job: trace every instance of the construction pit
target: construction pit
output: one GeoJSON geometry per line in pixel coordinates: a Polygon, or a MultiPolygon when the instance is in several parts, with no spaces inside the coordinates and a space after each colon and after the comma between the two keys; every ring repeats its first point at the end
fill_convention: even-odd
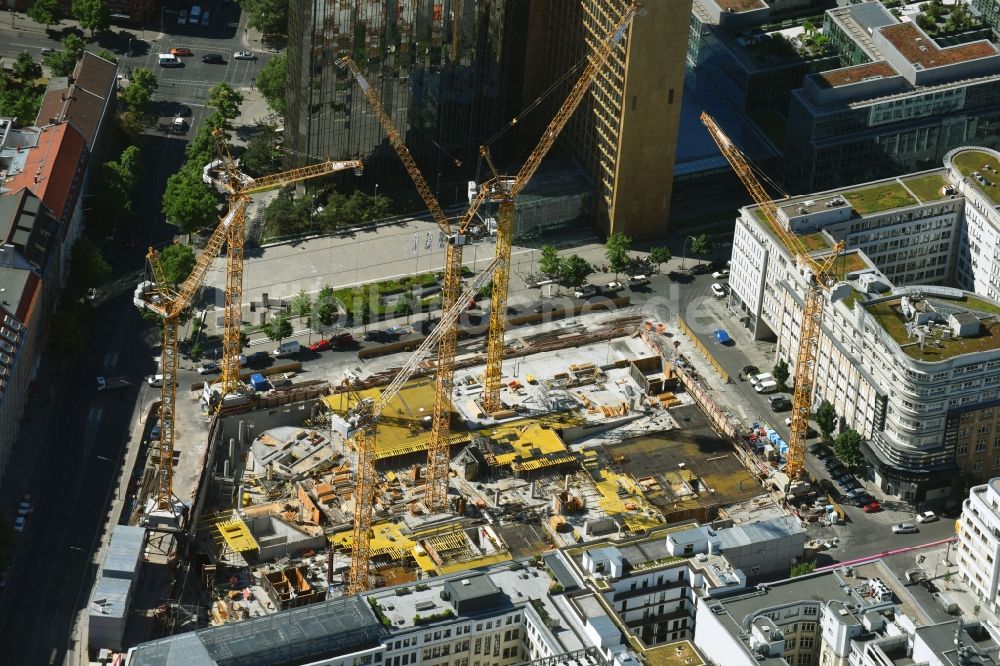
{"type": "MultiPolygon", "coordinates": [[[[588,326],[515,339],[504,365],[501,414],[485,415],[478,401],[483,385],[482,354],[471,348],[460,355],[451,410],[451,470],[449,511],[434,513],[423,504],[424,478],[434,392],[432,368],[411,380],[386,407],[377,428],[375,458],[377,477],[371,544],[371,568],[377,584],[403,583],[539,554],[552,548],[647,531],[664,523],[693,518],[707,522],[725,513],[725,507],[764,495],[759,482],[741,465],[728,443],[717,437],[676,376],[672,362],[654,351],[639,335],[641,320],[619,314],[588,326]]],[[[308,398],[224,417],[207,458],[211,478],[196,516],[198,549],[204,555],[198,577],[214,600],[211,623],[228,622],[345,594],[353,535],[356,450],[336,425],[359,398],[376,397],[395,372],[389,358],[343,371],[360,391],[338,391],[345,375],[327,378],[326,390],[310,393],[308,398]]]]}

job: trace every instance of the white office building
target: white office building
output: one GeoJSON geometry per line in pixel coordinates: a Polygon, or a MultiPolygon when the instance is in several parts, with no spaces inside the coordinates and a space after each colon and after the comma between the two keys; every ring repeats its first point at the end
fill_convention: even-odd
{"type": "MultiPolygon", "coordinates": [[[[957,486],[970,478],[982,481],[1000,466],[1000,384],[1000,276],[1000,262],[994,260],[993,249],[1000,236],[1000,177],[991,170],[1000,166],[1000,152],[968,148],[949,152],[944,168],[779,202],[779,222],[798,235],[813,257],[825,257],[840,240],[848,247],[833,269],[851,288],[837,290],[841,300],[826,303],[817,365],[814,404],[826,398],[834,405],[844,427],[856,429],[868,440],[864,451],[874,478],[885,492],[918,502],[941,502],[951,496],[957,486]]],[[[808,277],[757,206],[744,207],[736,224],[732,257],[730,307],[756,338],[776,340],[776,355],[794,366],[808,277]]]]}
{"type": "Polygon", "coordinates": [[[962,527],[957,548],[957,560],[960,576],[979,598],[994,611],[1000,610],[998,599],[998,588],[1000,584],[1000,567],[996,564],[1000,554],[1000,476],[985,484],[973,487],[968,498],[964,501],[961,522],[962,527]]]}

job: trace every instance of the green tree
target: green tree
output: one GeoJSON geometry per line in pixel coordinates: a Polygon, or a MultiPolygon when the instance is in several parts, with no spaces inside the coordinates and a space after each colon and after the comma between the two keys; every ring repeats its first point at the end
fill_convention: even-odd
{"type": "Polygon", "coordinates": [[[216,142],[213,136],[214,130],[224,126],[225,120],[218,111],[214,111],[203,120],[194,136],[185,149],[185,155],[187,160],[203,165],[212,160],[216,153],[216,142]]]}
{"type": "Polygon", "coordinates": [[[652,262],[660,267],[671,260],[672,254],[670,248],[662,246],[651,247],[649,253],[649,257],[652,262]]]}
{"type": "Polygon", "coordinates": [[[816,27],[812,22],[807,20],[802,25],[803,31],[807,34],[811,34],[816,31],[816,27]]]}
{"type": "Polygon", "coordinates": [[[275,172],[281,169],[280,154],[277,149],[278,137],[274,126],[262,123],[258,123],[254,132],[244,152],[240,157],[242,169],[252,176],[257,177],[275,172]]]}
{"type": "Polygon", "coordinates": [[[40,65],[34,61],[32,57],[26,50],[18,54],[13,64],[13,72],[15,77],[23,84],[35,81],[42,76],[42,69],[40,65]]]}
{"type": "Polygon", "coordinates": [[[279,343],[286,337],[290,336],[293,332],[293,328],[290,319],[284,315],[276,315],[267,326],[265,331],[268,338],[279,343]]]}
{"type": "Polygon", "coordinates": [[[709,236],[703,233],[692,238],[691,245],[691,253],[697,256],[704,256],[712,252],[714,246],[709,236]]]}
{"type": "Polygon", "coordinates": [[[74,244],[72,249],[69,282],[81,291],[87,288],[101,286],[111,277],[111,267],[103,256],[98,246],[86,236],[81,236],[74,244]]]}
{"type": "Polygon", "coordinates": [[[307,316],[312,312],[313,304],[312,297],[303,290],[299,290],[301,291],[293,297],[291,301],[291,312],[296,316],[301,318],[307,316]]]}
{"type": "Polygon", "coordinates": [[[787,390],[786,383],[789,378],[789,368],[787,362],[783,359],[779,359],[775,365],[773,366],[771,374],[778,385],[781,391],[787,390]]]}
{"type": "Polygon", "coordinates": [[[59,23],[62,18],[62,11],[59,0],[36,0],[26,13],[35,22],[45,25],[46,31],[50,25],[59,23]]]}
{"type": "Polygon", "coordinates": [[[368,299],[362,295],[354,299],[351,305],[351,312],[355,325],[361,323],[366,331],[372,312],[372,306],[368,299]]]}
{"type": "Polygon", "coordinates": [[[169,221],[179,227],[183,232],[188,233],[200,230],[217,223],[218,217],[217,211],[218,200],[215,194],[203,180],[200,166],[189,162],[179,171],[168,178],[166,189],[162,198],[162,211],[169,221]]]}
{"type": "Polygon", "coordinates": [[[158,80],[151,70],[140,66],[133,71],[129,83],[121,93],[121,98],[126,110],[133,114],[138,121],[142,124],[148,123],[151,118],[151,103],[152,95],[158,86],[158,80]]]}
{"type": "Polygon", "coordinates": [[[561,276],[562,259],[559,257],[557,249],[551,245],[542,245],[539,263],[539,270],[550,279],[555,279],[561,276]]]}
{"type": "Polygon", "coordinates": [[[4,72],[0,71],[0,116],[20,118],[22,123],[28,122],[37,117],[40,106],[44,88],[33,84],[22,84],[4,72]]]}
{"type": "Polygon", "coordinates": [[[837,415],[834,406],[828,401],[824,399],[816,410],[815,419],[825,441],[829,440],[831,434],[835,428],[837,415]]]}
{"type": "Polygon", "coordinates": [[[286,66],[286,53],[280,53],[269,60],[256,77],[256,85],[270,108],[280,115],[284,115],[286,90],[285,86],[286,66]]]}
{"type": "Polygon", "coordinates": [[[614,233],[609,236],[605,244],[605,253],[611,267],[616,274],[626,270],[631,263],[628,254],[631,247],[631,239],[622,233],[614,233]]]}
{"type": "Polygon", "coordinates": [[[859,465],[863,462],[863,456],[860,448],[862,441],[862,436],[856,431],[852,429],[841,433],[836,439],[833,447],[835,456],[848,467],[855,467],[859,465]]]}
{"type": "Polygon", "coordinates": [[[414,310],[414,302],[415,300],[412,292],[405,292],[397,298],[394,310],[394,314],[397,316],[407,316],[407,323],[414,310]]]}
{"type": "Polygon", "coordinates": [[[169,284],[174,287],[181,284],[190,274],[196,264],[196,257],[194,252],[189,246],[179,243],[174,243],[164,248],[160,253],[160,261],[166,278],[169,284]]]}
{"type": "Polygon", "coordinates": [[[118,59],[116,55],[112,52],[104,48],[98,50],[96,55],[101,58],[118,65],[118,59]]]}
{"type": "Polygon", "coordinates": [[[575,254],[568,257],[562,261],[560,275],[561,279],[567,286],[576,287],[582,285],[586,278],[592,271],[590,264],[585,259],[575,254]]]}
{"type": "Polygon", "coordinates": [[[217,110],[226,120],[231,120],[237,117],[240,111],[240,106],[244,100],[243,95],[234,89],[227,83],[223,82],[216,85],[209,89],[206,105],[217,110]]]}
{"type": "Polygon", "coordinates": [[[72,5],[72,12],[74,16],[79,22],[82,28],[90,30],[92,38],[96,31],[103,31],[110,25],[110,11],[105,0],[73,0],[72,5]]]}
{"type": "Polygon", "coordinates": [[[816,568],[816,561],[814,560],[799,562],[791,565],[790,576],[795,577],[806,575],[814,572],[816,568]]]}
{"type": "Polygon", "coordinates": [[[335,320],[337,312],[337,305],[332,287],[327,286],[320,290],[317,296],[314,308],[316,317],[323,326],[332,326],[335,320]]]}
{"type": "Polygon", "coordinates": [[[64,37],[61,42],[63,48],[74,56],[74,59],[79,59],[83,54],[86,48],[86,42],[78,35],[71,32],[64,37]]]}
{"type": "Polygon", "coordinates": [[[247,22],[248,26],[259,30],[265,35],[275,36],[280,35],[286,35],[288,30],[288,12],[289,0],[240,0],[240,4],[247,16],[247,22]]]}
{"type": "Polygon", "coordinates": [[[268,206],[265,212],[265,225],[270,236],[283,236],[299,234],[312,229],[312,222],[311,218],[314,207],[314,197],[308,193],[300,197],[294,197],[293,188],[283,188],[268,206]]]}
{"type": "Polygon", "coordinates": [[[55,355],[64,360],[71,360],[76,359],[86,351],[88,341],[86,325],[87,313],[80,303],[69,299],[64,296],[59,305],[50,316],[48,326],[48,345],[55,355]]]}

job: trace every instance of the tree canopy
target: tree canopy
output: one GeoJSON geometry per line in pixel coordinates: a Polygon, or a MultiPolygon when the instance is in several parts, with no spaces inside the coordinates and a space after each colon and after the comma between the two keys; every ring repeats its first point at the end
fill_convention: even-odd
{"type": "Polygon", "coordinates": [[[244,96],[229,85],[228,83],[222,82],[209,89],[206,105],[216,110],[227,120],[231,120],[237,117],[240,111],[240,106],[244,100],[244,96]]]}
{"type": "Polygon", "coordinates": [[[550,279],[555,279],[561,277],[561,272],[562,260],[558,254],[557,249],[551,245],[543,245],[541,249],[541,255],[539,261],[539,270],[550,279]]]}
{"type": "Polygon", "coordinates": [[[256,80],[257,87],[271,109],[280,115],[284,115],[286,90],[285,86],[286,64],[286,54],[283,52],[270,59],[257,75],[256,80]]]}
{"type": "Polygon", "coordinates": [[[288,31],[288,12],[289,0],[240,0],[240,4],[247,16],[247,24],[251,27],[261,31],[264,35],[286,35],[288,31]]]}
{"type": "Polygon", "coordinates": [[[713,248],[713,244],[710,238],[707,234],[700,234],[693,237],[690,245],[692,253],[697,256],[703,256],[712,252],[713,248]]]}
{"type": "Polygon", "coordinates": [[[830,435],[836,427],[836,421],[837,415],[834,407],[828,400],[823,400],[817,409],[815,419],[824,439],[829,439],[830,435]]]}
{"type": "Polygon", "coordinates": [[[152,95],[158,86],[158,81],[156,76],[149,68],[139,67],[132,71],[129,83],[121,93],[121,99],[126,109],[136,120],[141,125],[147,124],[152,119],[151,108],[152,95]]]}
{"type": "Polygon", "coordinates": [[[668,262],[672,259],[672,252],[669,247],[661,246],[651,247],[649,253],[649,258],[654,264],[661,265],[668,262]]]}
{"type": "Polygon", "coordinates": [[[178,226],[183,232],[188,233],[203,229],[217,222],[217,212],[218,200],[214,192],[202,179],[201,167],[189,161],[185,166],[168,178],[165,192],[162,199],[162,211],[170,222],[178,226]]]}
{"type": "Polygon", "coordinates": [[[841,433],[836,439],[833,447],[835,456],[848,467],[854,467],[860,465],[864,459],[860,449],[863,438],[858,432],[852,429],[841,433]]]}
{"type": "Polygon", "coordinates": [[[180,284],[189,276],[195,265],[196,257],[194,252],[189,246],[179,243],[174,243],[164,248],[160,253],[159,257],[166,279],[171,286],[176,286],[180,284]]]}
{"type": "Polygon", "coordinates": [[[108,231],[119,226],[123,223],[130,224],[134,222],[133,194],[142,172],[142,161],[139,146],[131,145],[124,150],[117,160],[106,162],[99,168],[95,181],[95,195],[91,208],[92,212],[88,217],[88,224],[93,223],[100,231],[108,231]]]}
{"type": "Polygon", "coordinates": [[[281,167],[280,153],[277,149],[279,138],[274,126],[262,123],[258,123],[254,132],[244,152],[240,157],[242,169],[251,176],[257,177],[279,171],[281,167]]]}
{"type": "Polygon", "coordinates": [[[279,342],[293,333],[293,328],[291,322],[287,316],[283,315],[277,315],[271,321],[266,328],[265,332],[269,339],[279,342]]]}
{"type": "Polygon", "coordinates": [[[48,26],[59,23],[62,18],[62,10],[59,0],[36,0],[26,13],[33,21],[45,25],[47,29],[48,26]]]}
{"type": "Polygon", "coordinates": [[[787,362],[783,359],[779,359],[772,369],[772,376],[782,390],[785,390],[786,383],[789,377],[789,368],[787,362]]]}
{"type": "Polygon", "coordinates": [[[104,31],[110,24],[110,10],[105,0],[73,0],[72,5],[72,12],[74,16],[79,22],[82,28],[90,30],[92,36],[97,31],[104,31]]]}
{"type": "Polygon", "coordinates": [[[586,278],[592,271],[590,264],[583,258],[578,255],[574,254],[562,260],[560,270],[560,276],[562,280],[567,286],[576,287],[582,285],[586,278]]]}
{"type": "Polygon", "coordinates": [[[95,287],[104,283],[110,278],[112,271],[110,266],[95,243],[86,236],[82,236],[74,243],[71,253],[71,258],[69,282],[81,290],[90,287],[95,287]]]}
{"type": "Polygon", "coordinates": [[[605,253],[611,267],[615,273],[621,272],[627,269],[630,264],[628,253],[631,247],[631,239],[622,233],[614,233],[609,236],[605,244],[605,253]]]}
{"type": "Polygon", "coordinates": [[[23,84],[35,81],[42,76],[42,69],[40,65],[34,61],[32,57],[26,50],[17,55],[12,67],[14,75],[18,81],[23,84]]]}

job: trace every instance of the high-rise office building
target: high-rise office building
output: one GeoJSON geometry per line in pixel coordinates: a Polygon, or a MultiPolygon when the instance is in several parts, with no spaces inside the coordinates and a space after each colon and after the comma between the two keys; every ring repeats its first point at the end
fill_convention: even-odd
{"type": "MultiPolygon", "coordinates": [[[[661,236],[667,228],[684,79],[684,67],[692,0],[660,0],[644,3],[646,15],[637,17],[563,133],[562,145],[574,156],[597,187],[595,219],[604,233],[622,232],[636,238],[661,236]]],[[[606,35],[629,0],[552,0],[532,6],[531,33],[527,46],[524,100],[534,100],[589,55],[595,43],[606,35]]],[[[562,95],[553,95],[552,106],[562,102],[562,95]]],[[[570,76],[563,87],[567,91],[575,77],[570,76]]],[[[539,121],[547,121],[551,114],[543,114],[539,121]]]]}
{"type": "MultiPolygon", "coordinates": [[[[496,134],[519,108],[528,4],[526,0],[306,0],[290,3],[285,140],[292,157],[314,159],[320,157],[367,159],[364,186],[371,191],[377,183],[386,190],[409,181],[368,104],[348,72],[335,66],[338,58],[349,54],[376,91],[432,188],[440,190],[442,184],[474,177],[478,147],[496,134]],[[456,169],[455,158],[465,165],[456,169]]],[[[503,142],[492,144],[496,159],[505,160],[503,142]]],[[[457,198],[455,192],[437,192],[445,205],[457,198]]]]}

